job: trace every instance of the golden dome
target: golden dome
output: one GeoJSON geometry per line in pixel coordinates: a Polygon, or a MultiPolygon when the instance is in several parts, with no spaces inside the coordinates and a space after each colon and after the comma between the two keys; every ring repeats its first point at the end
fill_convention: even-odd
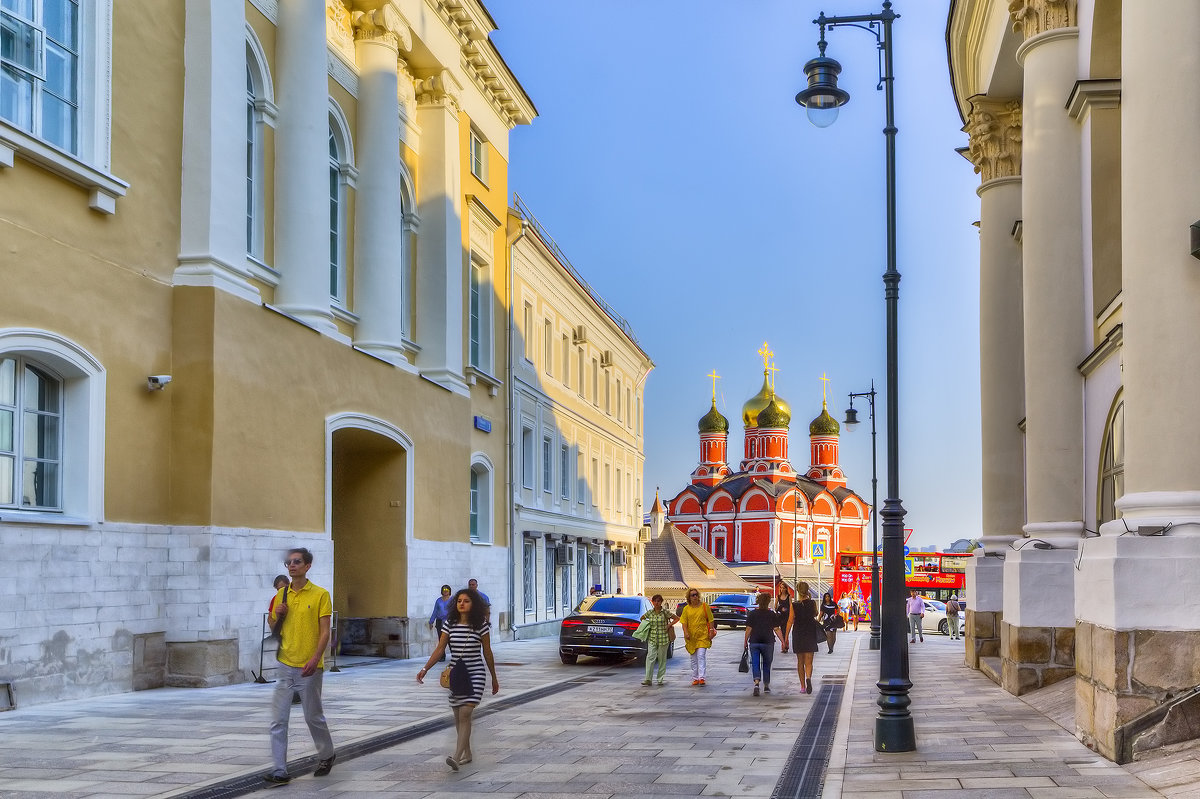
{"type": "Polygon", "coordinates": [[[773,399],[780,410],[790,416],[790,407],[786,401],[774,394],[769,382],[769,370],[764,369],[764,381],[762,387],[758,393],[744,404],[742,414],[743,424],[748,428],[757,427],[757,418],[759,413],[767,407],[773,399]]]}

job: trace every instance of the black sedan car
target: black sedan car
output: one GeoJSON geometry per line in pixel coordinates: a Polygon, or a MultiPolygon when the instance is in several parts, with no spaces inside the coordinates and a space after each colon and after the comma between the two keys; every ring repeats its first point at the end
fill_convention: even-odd
{"type": "MultiPolygon", "coordinates": [[[[609,594],[587,597],[576,610],[561,622],[559,657],[564,664],[575,664],[580,655],[645,659],[647,644],[631,636],[640,624],[641,616],[653,606],[646,597],[609,594]]],[[[668,657],[673,656],[673,643],[668,648],[668,657]]]]}
{"type": "Polygon", "coordinates": [[[755,606],[754,595],[750,594],[720,594],[710,604],[716,626],[724,624],[734,628],[745,625],[748,613],[755,606]]]}

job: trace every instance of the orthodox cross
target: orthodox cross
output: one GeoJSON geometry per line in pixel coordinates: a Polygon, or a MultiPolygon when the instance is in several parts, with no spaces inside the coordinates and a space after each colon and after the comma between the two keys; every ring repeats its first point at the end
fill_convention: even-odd
{"type": "Polygon", "coordinates": [[[771,364],[767,368],[771,374],[770,375],[770,387],[773,393],[774,392],[775,382],[775,372],[780,370],[774,366],[774,361],[771,361],[771,364]]]}
{"type": "Polygon", "coordinates": [[[823,381],[823,404],[826,404],[827,400],[827,393],[828,383],[830,379],[826,377],[825,373],[823,373],[820,379],[823,381]]]}
{"type": "Polygon", "coordinates": [[[762,347],[758,350],[758,354],[763,358],[764,368],[769,368],[769,363],[774,354],[768,347],[768,343],[764,340],[762,347]]]}
{"type": "Polygon", "coordinates": [[[712,397],[715,404],[716,397],[716,382],[721,376],[716,373],[715,368],[712,372],[707,375],[712,381],[713,385],[712,392],[712,397]]]}

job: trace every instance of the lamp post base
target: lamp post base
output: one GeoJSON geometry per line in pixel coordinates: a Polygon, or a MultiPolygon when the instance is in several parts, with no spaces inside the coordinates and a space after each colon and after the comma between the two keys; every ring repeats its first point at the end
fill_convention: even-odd
{"type": "Polygon", "coordinates": [[[916,747],[914,722],[911,716],[895,718],[876,717],[874,741],[875,751],[879,752],[894,753],[915,751],[916,747]]]}
{"type": "Polygon", "coordinates": [[[872,634],[869,640],[869,650],[879,650],[881,645],[879,636],[872,634]]]}

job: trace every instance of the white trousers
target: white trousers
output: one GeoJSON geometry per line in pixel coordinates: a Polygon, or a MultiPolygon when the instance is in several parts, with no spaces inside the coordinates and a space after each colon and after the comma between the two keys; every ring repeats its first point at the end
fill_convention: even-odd
{"type": "Polygon", "coordinates": [[[692,678],[693,680],[702,679],[706,679],[706,656],[708,649],[703,647],[698,649],[690,655],[692,678]]]}

